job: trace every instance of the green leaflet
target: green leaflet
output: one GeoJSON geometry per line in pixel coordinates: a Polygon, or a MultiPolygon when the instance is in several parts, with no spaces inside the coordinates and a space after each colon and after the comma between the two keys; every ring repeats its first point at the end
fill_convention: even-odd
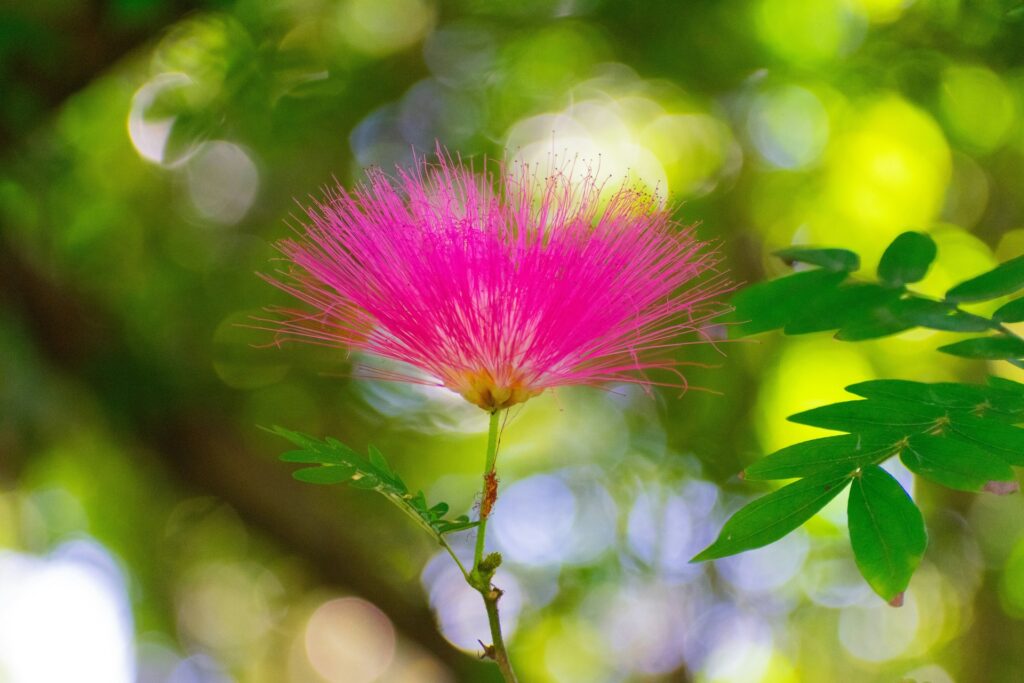
{"type": "Polygon", "coordinates": [[[699,562],[724,557],[767,545],[785,536],[808,520],[844,489],[850,480],[849,476],[837,477],[832,473],[802,479],[758,499],[737,511],[725,524],[716,541],[690,561],[699,562]]]}
{"type": "Polygon", "coordinates": [[[732,300],[735,310],[730,318],[738,323],[731,330],[738,336],[745,336],[783,327],[794,317],[802,313],[810,300],[832,290],[848,276],[846,272],[820,269],[795,273],[785,277],[756,284],[740,291],[732,300]]]}
{"type": "Polygon", "coordinates": [[[788,420],[796,423],[823,428],[854,433],[869,431],[884,431],[890,433],[906,434],[925,430],[934,426],[947,413],[940,407],[931,405],[884,399],[868,399],[842,402],[813,409],[790,416],[788,420]]]}
{"type": "Polygon", "coordinates": [[[963,384],[950,382],[928,383],[904,380],[871,380],[846,387],[846,391],[865,398],[917,402],[939,406],[948,410],[980,416],[989,416],[1013,422],[1024,421],[1024,393],[994,386],[963,384]]]}
{"type": "Polygon", "coordinates": [[[1020,256],[1003,263],[992,270],[955,286],[947,292],[946,299],[952,302],[967,302],[991,300],[1014,292],[1024,287],[1024,256],[1020,256]]]}
{"type": "Polygon", "coordinates": [[[877,271],[878,277],[886,284],[893,287],[899,287],[905,284],[916,282],[924,278],[937,253],[935,242],[926,234],[915,232],[905,232],[897,237],[888,247],[881,258],[877,271]]]}
{"type": "Polygon", "coordinates": [[[831,473],[836,476],[846,475],[867,464],[883,461],[897,452],[898,439],[881,435],[869,435],[847,434],[821,438],[792,445],[762,459],[746,468],[744,478],[752,480],[767,480],[814,476],[831,473]]]}
{"type": "Polygon", "coordinates": [[[940,347],[938,350],[945,353],[962,357],[993,360],[1003,360],[1024,358],[1024,340],[1006,335],[993,335],[995,336],[973,338],[940,347]]]}
{"type": "Polygon", "coordinates": [[[845,249],[826,248],[790,247],[773,253],[789,265],[798,262],[818,266],[826,270],[838,272],[843,271],[848,272],[857,270],[861,264],[858,254],[845,249]]]}
{"type": "Polygon", "coordinates": [[[950,488],[975,492],[981,490],[991,482],[1014,481],[1014,474],[1007,462],[971,443],[923,434],[918,434],[911,437],[901,453],[901,459],[911,471],[925,478],[950,488]]]}
{"type": "Polygon", "coordinates": [[[965,415],[951,415],[948,430],[949,437],[979,446],[990,451],[1012,466],[1024,466],[1024,429],[1010,425],[965,415]]]}
{"type": "Polygon", "coordinates": [[[479,522],[471,522],[467,516],[460,516],[453,519],[446,518],[449,507],[445,502],[429,507],[422,491],[412,495],[399,475],[394,472],[381,452],[371,445],[368,450],[368,458],[364,458],[347,446],[333,438],[322,440],[280,427],[267,430],[288,440],[301,448],[281,455],[282,461],[318,465],[297,470],[293,474],[294,478],[308,483],[323,484],[347,483],[357,488],[375,490],[389,500],[440,541],[445,534],[477,526],[479,522]]]}
{"type": "Polygon", "coordinates": [[[922,515],[910,497],[893,477],[879,467],[873,465],[865,467],[853,480],[848,503],[848,526],[856,563],[862,575],[875,592],[884,599],[897,604],[922,558],[927,545],[927,536],[922,515]]]}
{"type": "Polygon", "coordinates": [[[850,320],[862,317],[874,309],[896,302],[901,292],[875,284],[853,283],[842,285],[836,288],[819,292],[814,298],[805,300],[800,311],[787,322],[784,328],[784,332],[791,335],[808,333],[841,328],[850,320]]]}
{"type": "Polygon", "coordinates": [[[1005,323],[1012,323],[1024,321],[1024,297],[1009,302],[995,311],[993,315],[994,320],[1005,323]]]}

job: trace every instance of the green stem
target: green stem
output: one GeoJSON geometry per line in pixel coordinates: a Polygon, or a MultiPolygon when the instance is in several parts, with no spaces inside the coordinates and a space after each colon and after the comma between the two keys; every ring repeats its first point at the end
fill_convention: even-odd
{"type": "Polygon", "coordinates": [[[517,679],[511,665],[501,631],[498,609],[498,603],[501,593],[498,589],[492,587],[488,592],[482,592],[492,635],[493,643],[490,654],[495,661],[506,683],[517,683],[517,679]]]}
{"type": "Polygon", "coordinates": [[[478,568],[483,557],[487,523],[494,500],[489,497],[493,495],[490,491],[489,483],[493,480],[497,453],[497,440],[500,421],[500,412],[496,410],[490,413],[489,431],[486,458],[483,479],[483,488],[481,500],[481,512],[476,541],[473,566],[475,572],[478,568]]]}
{"type": "Polygon", "coordinates": [[[497,496],[497,483],[495,468],[498,446],[498,434],[500,426],[500,412],[496,409],[490,413],[489,431],[480,506],[480,521],[478,526],[472,571],[467,577],[467,582],[482,595],[487,614],[492,640],[492,646],[485,646],[485,655],[495,661],[506,683],[518,683],[510,662],[501,629],[498,608],[498,604],[503,592],[491,584],[491,580],[500,562],[500,556],[495,553],[485,559],[483,555],[485,547],[487,523],[497,496]]]}

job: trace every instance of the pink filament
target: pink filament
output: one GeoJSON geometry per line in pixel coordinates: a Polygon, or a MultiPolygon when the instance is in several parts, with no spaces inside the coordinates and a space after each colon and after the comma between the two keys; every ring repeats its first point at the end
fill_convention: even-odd
{"type": "Polygon", "coordinates": [[[308,310],[276,309],[275,327],[282,337],[358,349],[403,364],[384,378],[423,383],[423,373],[456,390],[469,377],[485,377],[498,387],[522,387],[533,393],[557,386],[621,381],[686,387],[673,353],[686,344],[710,340],[707,331],[726,308],[715,300],[732,286],[717,268],[718,255],[670,217],[653,196],[625,187],[610,194],[588,168],[577,180],[574,167],[557,169],[542,178],[528,166],[503,167],[496,177],[475,175],[472,169],[442,154],[435,163],[423,162],[390,178],[379,170],[370,171],[368,183],[350,192],[338,186],[308,208],[297,237],[278,244],[291,267],[269,281],[307,304],[308,310]],[[663,381],[650,381],[645,372],[656,368],[672,371],[663,381]]]}

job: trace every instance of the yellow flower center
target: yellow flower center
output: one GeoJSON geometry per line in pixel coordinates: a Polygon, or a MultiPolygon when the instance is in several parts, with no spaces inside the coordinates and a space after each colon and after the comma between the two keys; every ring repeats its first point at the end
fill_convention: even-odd
{"type": "Polygon", "coordinates": [[[489,412],[506,408],[525,401],[542,393],[543,389],[529,386],[517,372],[506,373],[508,380],[496,381],[488,370],[465,371],[445,383],[448,388],[458,393],[469,402],[489,412]]]}

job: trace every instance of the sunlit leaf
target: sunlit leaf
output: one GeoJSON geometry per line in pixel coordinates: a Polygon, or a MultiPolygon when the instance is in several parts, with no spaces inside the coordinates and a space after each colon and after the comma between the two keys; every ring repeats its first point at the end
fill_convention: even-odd
{"type": "Polygon", "coordinates": [[[935,242],[926,234],[915,232],[905,232],[897,237],[889,246],[884,253],[879,264],[877,272],[880,279],[887,284],[894,287],[916,282],[924,278],[937,253],[935,242]]]}
{"type": "Polygon", "coordinates": [[[917,434],[909,438],[906,448],[901,451],[901,459],[908,469],[925,478],[950,488],[968,491],[979,491],[991,481],[1014,481],[1013,471],[1006,462],[980,448],[968,443],[925,434],[917,434]]]}
{"type": "Polygon", "coordinates": [[[790,247],[773,253],[789,265],[798,262],[822,267],[827,270],[851,272],[857,270],[861,264],[858,254],[845,249],[826,248],[790,247]]]}
{"type": "Polygon", "coordinates": [[[857,566],[872,589],[885,600],[894,601],[906,589],[913,574],[921,560],[927,545],[927,536],[922,515],[908,494],[893,477],[879,467],[874,465],[863,468],[859,476],[854,477],[848,503],[848,523],[851,542],[857,566]]]}
{"type": "Polygon", "coordinates": [[[690,561],[697,562],[720,558],[767,545],[783,537],[801,525],[819,511],[849,483],[849,476],[824,475],[802,479],[758,499],[740,509],[725,524],[715,542],[690,561]]]}
{"type": "Polygon", "coordinates": [[[1020,256],[1003,263],[992,270],[955,286],[947,292],[946,297],[949,301],[958,302],[985,301],[1013,293],[1024,287],[1024,256],[1020,256]]]}
{"type": "Polygon", "coordinates": [[[804,477],[830,473],[838,476],[851,473],[861,466],[883,460],[896,452],[896,439],[885,435],[871,435],[867,436],[848,434],[817,439],[796,444],[782,449],[752,464],[744,470],[744,478],[752,480],[766,480],[804,477]]]}
{"type": "Polygon", "coordinates": [[[1024,358],[1024,340],[1006,335],[993,335],[995,336],[973,338],[940,347],[939,351],[952,355],[969,358],[993,360],[1000,360],[1024,358]]]}
{"type": "Polygon", "coordinates": [[[834,288],[847,277],[845,272],[835,272],[821,269],[796,273],[788,276],[750,286],[740,291],[732,300],[735,310],[731,318],[739,323],[730,329],[738,336],[745,336],[785,326],[790,319],[804,310],[808,301],[834,288]]]}

